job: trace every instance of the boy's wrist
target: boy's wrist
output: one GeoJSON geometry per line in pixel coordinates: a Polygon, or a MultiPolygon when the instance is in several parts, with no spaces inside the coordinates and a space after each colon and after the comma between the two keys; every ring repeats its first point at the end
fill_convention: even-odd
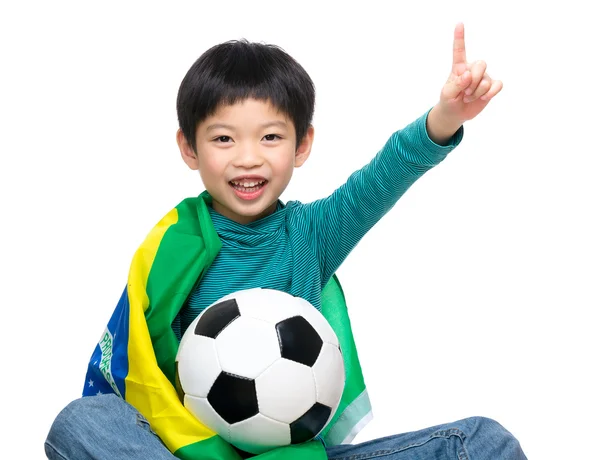
{"type": "Polygon", "coordinates": [[[447,145],[452,137],[462,125],[463,121],[452,116],[444,112],[442,108],[438,102],[430,111],[427,117],[426,124],[427,133],[432,141],[439,145],[447,145]]]}

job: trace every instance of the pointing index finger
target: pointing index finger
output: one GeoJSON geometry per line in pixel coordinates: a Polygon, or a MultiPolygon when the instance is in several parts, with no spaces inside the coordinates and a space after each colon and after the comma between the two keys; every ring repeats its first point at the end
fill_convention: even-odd
{"type": "Polygon", "coordinates": [[[455,28],[454,34],[453,53],[453,69],[456,73],[461,74],[466,68],[467,63],[466,56],[465,44],[464,35],[464,23],[458,23],[455,28]]]}

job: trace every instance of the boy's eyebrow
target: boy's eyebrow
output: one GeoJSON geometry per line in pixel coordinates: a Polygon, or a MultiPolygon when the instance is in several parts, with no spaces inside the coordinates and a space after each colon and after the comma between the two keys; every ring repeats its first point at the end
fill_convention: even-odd
{"type": "MultiPolygon", "coordinates": [[[[273,126],[283,128],[287,128],[287,123],[283,121],[279,120],[269,121],[264,123],[259,126],[262,130],[273,126]]],[[[215,123],[207,126],[206,130],[209,131],[219,129],[227,129],[232,131],[236,131],[234,126],[222,123],[215,123]]]]}
{"type": "Polygon", "coordinates": [[[283,121],[279,120],[273,120],[260,125],[260,127],[264,129],[269,127],[274,126],[282,128],[287,128],[287,123],[283,121]]]}
{"type": "Polygon", "coordinates": [[[234,130],[234,128],[233,126],[221,123],[217,123],[207,126],[206,130],[209,131],[217,129],[223,129],[234,130]]]}

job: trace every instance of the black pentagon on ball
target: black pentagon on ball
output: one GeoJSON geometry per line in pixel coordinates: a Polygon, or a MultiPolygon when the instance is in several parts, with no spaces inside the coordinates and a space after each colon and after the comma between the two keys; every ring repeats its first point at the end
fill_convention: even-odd
{"type": "Polygon", "coordinates": [[[324,427],[331,413],[331,408],[320,403],[316,403],[300,418],[290,424],[291,436],[291,440],[292,444],[297,444],[305,442],[315,437],[324,427]]]}
{"type": "Polygon", "coordinates": [[[228,299],[212,306],[208,308],[200,318],[197,323],[194,332],[197,335],[204,336],[215,339],[223,330],[237,318],[240,317],[240,313],[239,308],[235,299],[228,299]]]}
{"type": "Polygon", "coordinates": [[[323,343],[322,339],[309,322],[304,317],[298,316],[285,319],[276,325],[276,330],[278,335],[282,357],[311,367],[316,361],[320,353],[323,343]]]}
{"type": "Polygon", "coordinates": [[[233,424],[247,419],[259,413],[259,411],[254,380],[223,372],[222,371],[213,384],[208,394],[208,401],[215,411],[229,424],[233,424]]]}

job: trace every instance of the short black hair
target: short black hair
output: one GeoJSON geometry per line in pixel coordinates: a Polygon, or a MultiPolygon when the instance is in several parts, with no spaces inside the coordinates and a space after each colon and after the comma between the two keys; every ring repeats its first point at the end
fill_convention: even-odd
{"type": "Polygon", "coordinates": [[[296,133],[296,149],[300,144],[310,126],[314,112],[315,96],[314,83],[303,67],[280,47],[261,43],[252,43],[242,39],[225,42],[212,47],[202,54],[190,68],[181,83],[177,97],[177,114],[180,128],[189,144],[196,150],[196,131],[198,124],[216,112],[220,106],[234,104],[250,98],[268,101],[292,120],[296,133]]]}

